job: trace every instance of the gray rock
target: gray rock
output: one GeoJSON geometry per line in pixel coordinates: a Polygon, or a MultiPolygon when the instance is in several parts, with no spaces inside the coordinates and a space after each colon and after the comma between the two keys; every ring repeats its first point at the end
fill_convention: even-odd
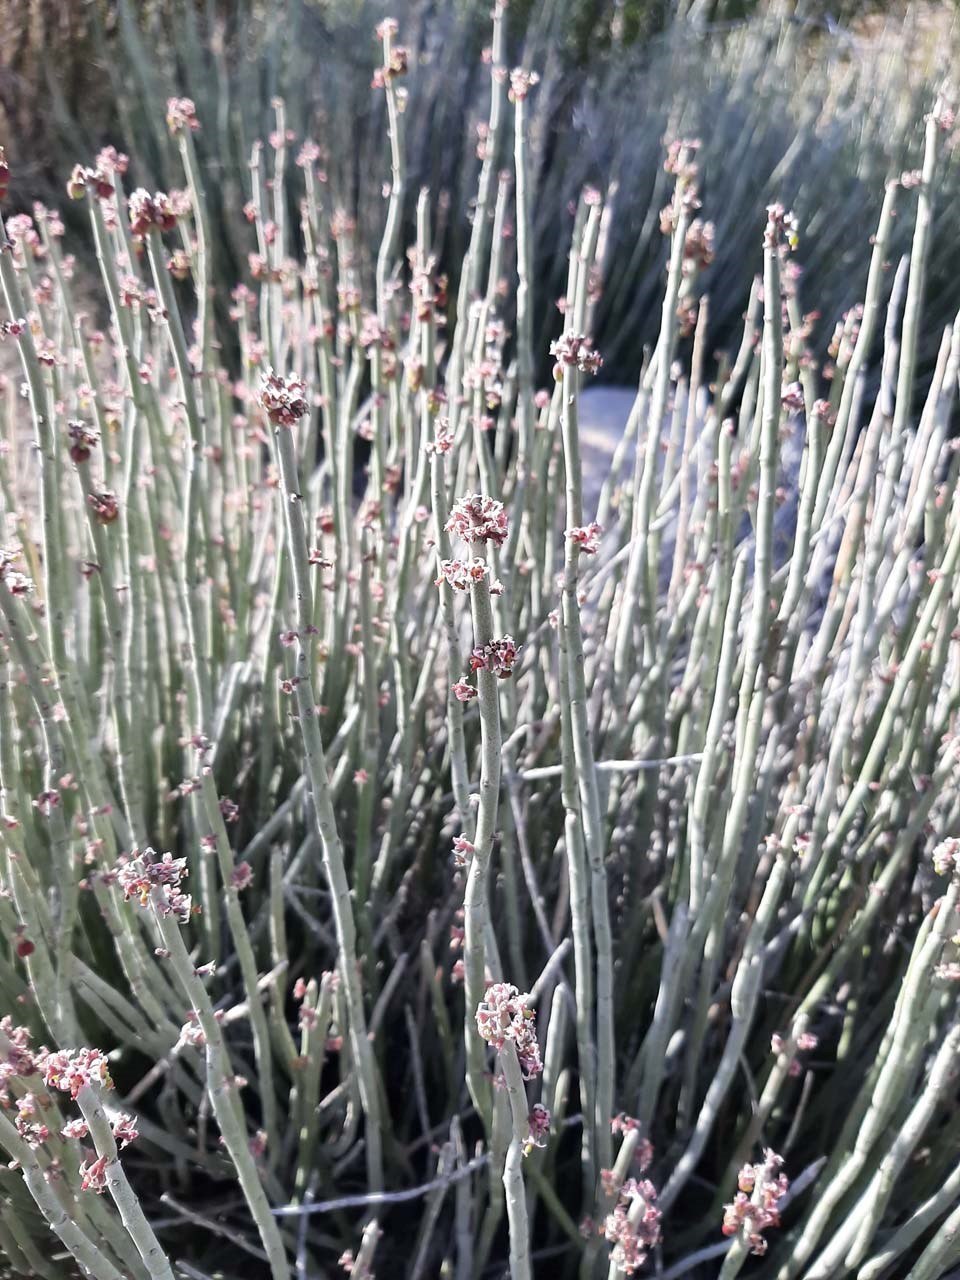
{"type": "MultiPolygon", "coordinates": [[[[622,439],[636,396],[634,387],[598,386],[585,388],[580,398],[579,424],[585,519],[593,518],[604,482],[609,474],[616,450],[622,439]]],[[[774,517],[775,558],[778,565],[784,562],[792,545],[796,519],[799,480],[804,438],[803,415],[794,413],[787,418],[781,431],[778,484],[782,491],[774,517]]],[[[665,562],[672,558],[674,529],[671,522],[662,529],[662,545],[665,562]]],[[[635,444],[633,440],[626,455],[621,473],[621,481],[629,481],[634,466],[635,444]]],[[[750,521],[745,518],[738,532],[738,541],[751,535],[750,521]]],[[[704,426],[705,399],[700,405],[701,415],[694,432],[697,438],[704,426]]],[[[698,467],[691,462],[691,479],[695,490],[698,467]]],[[[643,439],[645,425],[641,422],[639,434],[643,439]]]]}
{"type": "MultiPolygon", "coordinates": [[[[593,519],[603,483],[609,472],[616,448],[621,439],[636,396],[636,388],[609,386],[587,387],[581,394],[579,406],[579,429],[585,518],[593,519]]],[[[632,445],[625,466],[625,474],[633,466],[634,450],[632,445]]]]}

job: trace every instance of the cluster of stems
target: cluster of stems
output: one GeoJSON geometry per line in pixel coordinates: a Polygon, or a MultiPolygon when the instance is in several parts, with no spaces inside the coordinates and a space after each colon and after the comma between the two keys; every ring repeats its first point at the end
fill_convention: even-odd
{"type": "Polygon", "coordinates": [[[252,1256],[270,1280],[325,1274],[341,1257],[357,1277],[408,1256],[410,1275],[480,1276],[505,1253],[514,1280],[552,1266],[617,1280],[652,1261],[677,1277],[713,1260],[728,1280],[764,1245],[777,1280],[938,1276],[958,1259],[954,1089],[959,886],[960,456],[949,435],[960,375],[960,321],[944,329],[929,380],[921,359],[936,183],[953,112],[940,100],[926,119],[922,169],[888,183],[858,303],[839,319],[828,361],[814,347],[795,260],[805,251],[790,213],[771,204],[735,359],[712,352],[696,142],[679,139],[668,151],[660,336],[641,364],[630,420],[599,481],[584,448],[610,207],[592,188],[577,201],[559,324],[539,332],[529,102],[537,77],[507,66],[507,8],[495,5],[488,113],[463,261],[452,263],[431,192],[407,199],[405,78],[412,59],[390,19],[378,29],[390,159],[383,232],[375,252],[328,197],[320,146],[302,138],[294,172],[284,103],[268,143],[250,152],[246,276],[220,279],[193,104],[177,98],[167,111],[183,189],[136,191],[110,148],[69,183],[89,219],[92,254],[74,269],[50,209],[0,224],[4,352],[17,362],[0,398],[0,1149],[0,1245],[16,1274],[50,1276],[48,1229],[83,1273],[112,1280],[197,1275],[213,1232],[237,1276],[252,1256]],[[137,1108],[138,1159],[119,1154],[104,1093],[87,1083],[76,1094],[91,1152],[44,1087],[31,1043],[62,1051],[96,1043],[109,1057],[118,1108],[137,1108]],[[488,991],[526,989],[531,1023],[521,1041],[477,1025],[488,991]],[[909,259],[887,260],[896,216],[914,226],[909,259]]]}

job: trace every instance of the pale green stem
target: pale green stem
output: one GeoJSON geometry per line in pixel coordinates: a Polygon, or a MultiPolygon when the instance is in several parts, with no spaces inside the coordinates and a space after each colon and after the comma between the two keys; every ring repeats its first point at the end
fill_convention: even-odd
{"type": "Polygon", "coordinates": [[[173,1280],[172,1268],[144,1213],[137,1196],[129,1182],[121,1164],[111,1125],[104,1110],[101,1097],[93,1086],[85,1085],[79,1092],[77,1100],[87,1124],[99,1157],[106,1159],[105,1175],[107,1186],[120,1214],[121,1219],[134,1244],[152,1280],[173,1280]]]}
{"type": "Polygon", "coordinates": [[[300,634],[296,663],[296,703],[317,832],[322,848],[338,942],[340,975],[346,991],[351,1048],[357,1071],[360,1095],[366,1121],[366,1150],[369,1190],[378,1192],[383,1187],[380,1088],[372,1046],[368,1037],[361,980],[356,949],[356,931],[343,850],[336,819],[318,721],[310,667],[312,611],[312,591],[300,485],[295,449],[290,430],[278,428],[275,435],[282,480],[288,557],[292,572],[298,629],[300,634]]]}

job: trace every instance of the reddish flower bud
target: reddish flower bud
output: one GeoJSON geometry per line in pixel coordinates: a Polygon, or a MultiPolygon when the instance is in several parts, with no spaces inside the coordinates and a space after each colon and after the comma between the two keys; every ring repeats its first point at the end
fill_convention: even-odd
{"type": "Polygon", "coordinates": [[[104,525],[108,525],[117,520],[119,513],[119,504],[116,495],[110,492],[90,493],[87,500],[97,520],[104,525]]]}

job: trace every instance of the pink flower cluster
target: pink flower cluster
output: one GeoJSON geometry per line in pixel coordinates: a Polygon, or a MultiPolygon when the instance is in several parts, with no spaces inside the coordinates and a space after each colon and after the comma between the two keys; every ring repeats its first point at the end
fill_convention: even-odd
{"type": "Polygon", "coordinates": [[[521,67],[517,67],[510,72],[510,88],[508,92],[508,96],[511,102],[525,101],[531,89],[539,82],[539,75],[535,72],[527,70],[521,67]]]}
{"type": "Polygon", "coordinates": [[[188,1021],[182,1025],[176,1048],[181,1048],[185,1046],[204,1047],[207,1043],[205,1034],[201,1025],[196,1011],[190,1010],[188,1016],[188,1021]]]}
{"type": "Polygon", "coordinates": [[[139,898],[139,906],[146,906],[151,899],[151,890],[156,889],[161,891],[154,903],[161,915],[177,915],[184,924],[192,913],[191,895],[183,893],[180,887],[182,880],[188,873],[185,858],[175,859],[168,852],[158,859],[152,850],[146,850],[143,855],[117,866],[116,875],[127,901],[134,897],[139,898]]]}
{"type": "MultiPolygon", "coordinates": [[[[803,1032],[795,1039],[796,1052],[805,1052],[815,1049],[819,1044],[818,1038],[814,1033],[803,1032]]],[[[771,1039],[771,1051],[778,1055],[784,1052],[787,1047],[787,1042],[780,1033],[774,1033],[771,1039]]],[[[802,1073],[802,1067],[799,1061],[795,1058],[791,1062],[788,1070],[790,1076],[796,1077],[802,1073]]]]}
{"type": "Polygon", "coordinates": [[[170,231],[176,226],[176,216],[169,196],[161,191],[151,195],[145,188],[138,188],[129,196],[128,207],[131,233],[135,236],[143,237],[147,235],[151,227],[157,227],[161,232],[170,231]]]}
{"type": "Polygon", "coordinates": [[[661,1241],[661,1212],[656,1203],[657,1193],[652,1183],[646,1180],[640,1181],[630,1178],[621,1186],[619,1202],[605,1220],[604,1235],[607,1241],[612,1244],[611,1261],[627,1275],[633,1275],[646,1261],[650,1251],[661,1241]]]}
{"type": "Polygon", "coordinates": [[[501,502],[480,494],[471,494],[460,498],[453,506],[444,530],[458,536],[467,543],[491,541],[499,545],[505,541],[508,533],[508,520],[501,502]]]}
{"type": "Polygon", "coordinates": [[[600,525],[595,521],[584,527],[575,527],[566,531],[566,536],[577,545],[583,554],[594,554],[598,551],[603,531],[600,525]]]}
{"type": "Polygon", "coordinates": [[[935,103],[933,111],[925,118],[934,121],[942,132],[949,132],[953,127],[956,121],[956,112],[953,106],[944,95],[940,93],[935,103]]]}
{"type": "Polygon", "coordinates": [[[134,1118],[125,1113],[120,1113],[111,1119],[111,1125],[114,1138],[118,1145],[122,1149],[137,1139],[139,1135],[134,1118]]]}
{"type": "Polygon", "coordinates": [[[27,1077],[33,1075],[37,1069],[37,1061],[30,1047],[31,1032],[26,1027],[14,1025],[9,1015],[0,1018],[0,1029],[7,1038],[9,1045],[5,1057],[0,1060],[0,1106],[9,1106],[8,1082],[18,1077],[27,1077]]]}
{"type": "Polygon", "coordinates": [[[688,276],[695,270],[702,270],[714,261],[715,228],[712,222],[696,218],[690,224],[686,235],[683,252],[683,262],[684,274],[688,276]]]}
{"type": "Polygon", "coordinates": [[[18,1100],[15,1124],[18,1133],[23,1140],[32,1149],[36,1149],[46,1142],[50,1135],[50,1131],[47,1125],[41,1120],[36,1118],[41,1105],[33,1093],[27,1093],[18,1100]]]}
{"type": "Polygon", "coordinates": [[[270,369],[263,372],[258,400],[273,425],[291,428],[309,411],[305,397],[306,390],[304,382],[295,375],[286,378],[270,369]]]}
{"type": "Polygon", "coordinates": [[[96,519],[100,524],[107,525],[114,523],[119,515],[119,501],[114,493],[107,491],[93,492],[87,495],[87,501],[96,519]]]}
{"type": "Polygon", "coordinates": [[[76,1099],[81,1089],[87,1086],[99,1086],[112,1087],[107,1058],[101,1051],[90,1048],[83,1048],[75,1050],[59,1050],[46,1055],[42,1063],[43,1078],[46,1085],[71,1094],[71,1098],[76,1099]]]}
{"type": "Polygon", "coordinates": [[[166,121],[171,134],[175,135],[187,130],[196,131],[199,127],[199,121],[197,117],[195,104],[192,99],[171,97],[167,100],[166,121]]]}
{"type": "Polygon", "coordinates": [[[466,703],[478,696],[478,692],[476,688],[468,683],[465,676],[451,685],[451,689],[458,701],[466,703]]]}
{"type": "Polygon", "coordinates": [[[453,436],[449,430],[449,424],[447,418],[439,418],[435,433],[435,439],[426,443],[424,447],[428,455],[445,455],[452,450],[454,442],[453,436]]]}
{"type": "Polygon", "coordinates": [[[102,1156],[91,1162],[83,1162],[78,1169],[81,1176],[81,1190],[93,1190],[97,1194],[102,1194],[106,1187],[106,1174],[108,1162],[108,1157],[102,1156]]]}
{"type": "MultiPolygon", "coordinates": [[[[81,1178],[81,1190],[89,1190],[101,1195],[106,1190],[108,1169],[112,1161],[108,1155],[102,1155],[91,1161],[85,1161],[81,1163],[78,1170],[81,1178]]],[[[125,1113],[120,1113],[110,1120],[114,1139],[121,1150],[140,1137],[133,1118],[125,1113]]],[[[87,1136],[88,1128],[86,1121],[80,1119],[69,1122],[61,1133],[64,1138],[82,1139],[87,1136]]]]}
{"type": "MultiPolygon", "coordinates": [[[[642,1173],[646,1171],[653,1161],[654,1151],[653,1145],[648,1138],[644,1137],[639,1140],[633,1160],[633,1166],[642,1173]]],[[[641,1128],[641,1121],[622,1112],[611,1120],[611,1131],[614,1135],[621,1134],[625,1135],[641,1128]]]]}
{"type": "Polygon", "coordinates": [[[127,154],[120,152],[112,145],[104,146],[96,155],[96,172],[101,174],[122,175],[126,174],[129,166],[129,158],[127,154]]]}
{"type": "Polygon", "coordinates": [[[667,157],[664,163],[665,172],[691,180],[697,175],[698,169],[694,161],[695,156],[702,146],[702,141],[698,138],[679,138],[673,140],[669,143],[667,157]]]}
{"type": "Polygon", "coordinates": [[[508,1040],[514,1043],[524,1078],[531,1079],[542,1071],[539,1045],[536,1037],[535,1014],[526,1003],[530,996],[521,993],[512,984],[500,982],[490,985],[476,1012],[476,1021],[480,1036],[500,1052],[508,1040]]]}
{"type": "Polygon", "coordinates": [[[474,844],[462,836],[456,836],[453,841],[453,857],[454,865],[461,868],[466,866],[469,858],[476,851],[474,844]]]}
{"type": "Polygon", "coordinates": [[[933,867],[938,875],[945,875],[952,871],[960,871],[960,838],[954,837],[948,837],[939,844],[934,850],[932,856],[933,867]]]}
{"type": "Polygon", "coordinates": [[[583,335],[565,334],[550,344],[550,353],[556,360],[555,378],[563,365],[576,366],[580,372],[595,375],[602,366],[603,360],[599,353],[593,350],[591,339],[583,335]]]}
{"type": "Polygon", "coordinates": [[[397,77],[407,73],[409,61],[409,54],[405,47],[397,45],[390,48],[389,59],[386,66],[375,68],[371,82],[371,87],[375,89],[384,89],[397,77]]]}
{"type": "Polygon", "coordinates": [[[489,567],[483,559],[478,557],[474,557],[468,560],[442,560],[440,564],[440,576],[435,580],[438,587],[446,580],[454,591],[468,591],[473,584],[481,582],[487,577],[489,567]]]}
{"type": "Polygon", "coordinates": [[[81,199],[88,189],[92,191],[99,200],[107,200],[114,193],[114,187],[110,173],[106,167],[98,165],[96,169],[77,164],[73,169],[66,186],[67,193],[71,199],[81,199]]]}
{"type": "Polygon", "coordinates": [[[11,595],[19,598],[23,598],[30,594],[33,589],[33,581],[14,568],[19,553],[0,548],[0,582],[4,583],[11,595]]]}
{"type": "Polygon", "coordinates": [[[249,887],[253,880],[253,873],[251,865],[246,861],[241,861],[236,865],[231,873],[231,885],[239,891],[241,891],[249,887]]]}
{"type": "Polygon", "coordinates": [[[764,243],[766,247],[775,248],[785,242],[791,250],[795,248],[798,242],[798,223],[794,214],[786,209],[782,204],[776,203],[767,206],[767,222],[764,237],[764,243]]]}
{"type": "Polygon", "coordinates": [[[534,1148],[546,1148],[551,1122],[551,1114],[549,1109],[541,1103],[535,1103],[528,1116],[529,1131],[527,1140],[524,1147],[524,1155],[529,1155],[534,1148]]]}
{"type": "Polygon", "coordinates": [[[739,1190],[731,1203],[725,1206],[722,1229],[724,1235],[731,1236],[743,1231],[751,1252],[759,1256],[767,1251],[767,1242],[762,1233],[769,1228],[780,1226],[779,1203],[790,1185],[785,1174],[778,1172],[783,1163],[782,1158],[770,1149],[765,1149],[763,1163],[743,1166],[738,1177],[739,1190]]]}
{"type": "Polygon", "coordinates": [[[472,672],[483,670],[489,671],[502,679],[508,678],[513,672],[519,652],[519,648],[511,636],[508,635],[473,649],[470,659],[470,667],[472,672]]]}

